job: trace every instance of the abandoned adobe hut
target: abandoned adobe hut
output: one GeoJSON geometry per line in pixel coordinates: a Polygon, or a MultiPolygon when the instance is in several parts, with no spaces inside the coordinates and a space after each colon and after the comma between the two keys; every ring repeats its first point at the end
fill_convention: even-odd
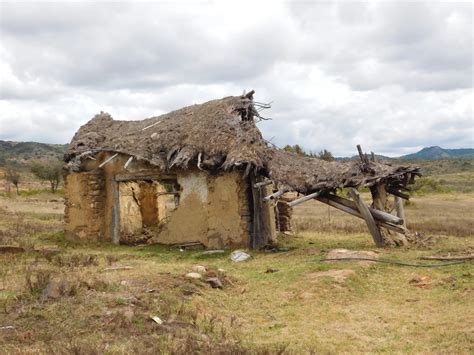
{"type": "Polygon", "coordinates": [[[258,248],[274,241],[277,225],[288,225],[288,219],[281,223],[275,223],[282,211],[275,208],[275,202],[286,192],[297,192],[305,196],[284,205],[288,208],[313,198],[361,218],[365,219],[377,245],[405,243],[405,222],[398,202],[399,216],[390,214],[388,194],[406,198],[403,192],[419,173],[418,168],[408,166],[394,167],[370,160],[361,152],[361,161],[341,162],[329,162],[316,158],[301,156],[274,148],[265,141],[256,125],[260,117],[258,112],[269,106],[253,101],[253,91],[246,95],[225,98],[183,108],[160,116],[138,121],[115,121],[109,114],[100,113],[78,130],[71,142],[65,156],[66,234],[74,239],[109,241],[116,243],[143,241],[150,243],[179,244],[198,242],[210,248],[235,247],[239,246],[258,248]],[[369,207],[361,200],[356,189],[370,186],[374,200],[373,206],[369,207]],[[352,200],[336,196],[335,190],[349,187],[352,200]]]}

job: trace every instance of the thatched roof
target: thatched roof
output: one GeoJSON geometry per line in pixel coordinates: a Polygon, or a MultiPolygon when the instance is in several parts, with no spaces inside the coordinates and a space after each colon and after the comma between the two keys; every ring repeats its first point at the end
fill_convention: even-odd
{"type": "Polygon", "coordinates": [[[130,155],[156,166],[163,171],[175,168],[185,169],[193,165],[211,172],[225,171],[233,169],[241,169],[247,173],[256,173],[272,179],[275,184],[284,189],[306,193],[322,190],[328,191],[347,186],[359,187],[383,180],[390,184],[405,186],[410,173],[418,173],[418,168],[407,166],[393,167],[382,163],[353,161],[345,163],[339,162],[328,162],[317,158],[301,156],[274,148],[265,141],[256,125],[255,118],[259,118],[253,99],[253,92],[246,95],[230,97],[190,106],[159,116],[139,121],[115,121],[108,113],[100,113],[78,130],[71,142],[65,158],[70,170],[81,170],[81,161],[88,152],[110,151],[130,155]]]}

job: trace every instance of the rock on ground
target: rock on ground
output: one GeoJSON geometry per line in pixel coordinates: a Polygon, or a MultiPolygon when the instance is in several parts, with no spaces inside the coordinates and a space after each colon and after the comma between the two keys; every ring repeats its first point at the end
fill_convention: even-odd
{"type": "MultiPolygon", "coordinates": [[[[374,252],[370,251],[358,251],[343,249],[331,249],[325,258],[330,259],[347,259],[356,258],[369,259],[378,260],[378,254],[374,252]]],[[[376,261],[364,260],[358,261],[359,265],[364,266],[369,266],[376,261]]],[[[330,262],[338,262],[336,261],[327,261],[330,262]]]]}

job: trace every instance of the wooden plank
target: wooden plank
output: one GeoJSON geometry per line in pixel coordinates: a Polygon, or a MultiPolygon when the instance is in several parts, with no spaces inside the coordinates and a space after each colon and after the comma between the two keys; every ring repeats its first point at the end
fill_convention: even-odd
{"type": "Polygon", "coordinates": [[[170,180],[174,180],[176,179],[176,175],[164,174],[158,174],[155,172],[151,173],[143,172],[142,173],[138,172],[135,174],[117,174],[115,178],[116,181],[124,181],[145,180],[158,180],[163,181],[170,180]]]}
{"type": "MultiPolygon", "coordinates": [[[[363,219],[363,218],[359,211],[353,208],[347,206],[331,199],[329,199],[326,197],[320,196],[315,199],[330,206],[340,210],[343,212],[347,213],[359,218],[363,219]]],[[[403,227],[391,224],[381,221],[376,221],[377,225],[381,226],[385,228],[393,230],[400,233],[405,233],[406,231],[403,227]]]]}
{"type": "Polygon", "coordinates": [[[349,193],[352,198],[357,206],[359,211],[363,217],[375,242],[376,246],[380,247],[384,245],[381,233],[368,207],[361,198],[358,191],[354,188],[350,188],[349,193]]]}
{"type": "Polygon", "coordinates": [[[117,154],[119,153],[117,153],[113,155],[100,164],[98,167],[99,168],[103,167],[103,166],[112,160],[119,155],[117,154]]]}
{"type": "Polygon", "coordinates": [[[299,199],[294,200],[288,203],[287,202],[288,206],[292,207],[303,203],[307,201],[316,198],[318,195],[319,197],[320,192],[316,192],[311,194],[310,194],[303,197],[299,199]]]}
{"type": "Polygon", "coordinates": [[[396,212],[398,217],[403,220],[403,227],[406,227],[406,220],[404,208],[403,204],[403,200],[398,196],[395,196],[395,204],[396,212]]]}
{"type": "MultiPolygon", "coordinates": [[[[372,215],[376,221],[385,222],[391,223],[397,225],[402,225],[403,221],[401,218],[375,208],[368,207],[372,215]]],[[[359,210],[353,201],[334,195],[328,195],[324,197],[326,197],[355,210],[359,210]]]]}
{"type": "Polygon", "coordinates": [[[118,183],[113,177],[112,182],[112,197],[113,201],[112,216],[112,224],[110,229],[111,233],[111,241],[115,244],[119,244],[120,238],[120,209],[119,192],[118,183]]]}
{"type": "Polygon", "coordinates": [[[259,246],[262,232],[261,225],[262,224],[261,217],[261,207],[262,209],[261,203],[262,203],[260,195],[260,189],[253,188],[256,182],[256,178],[254,176],[250,176],[250,188],[252,192],[253,213],[252,226],[251,248],[255,249],[259,246]]]}

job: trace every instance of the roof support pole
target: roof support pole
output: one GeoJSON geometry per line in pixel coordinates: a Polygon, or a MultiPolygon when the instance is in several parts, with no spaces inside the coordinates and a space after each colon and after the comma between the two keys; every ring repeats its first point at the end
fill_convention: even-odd
{"type": "Polygon", "coordinates": [[[300,204],[315,198],[318,196],[319,196],[320,192],[317,192],[310,194],[303,197],[299,199],[295,200],[292,201],[288,203],[288,206],[293,207],[300,204]]]}
{"type": "MultiPolygon", "coordinates": [[[[319,201],[337,209],[341,210],[341,211],[352,215],[359,218],[363,219],[363,217],[357,209],[354,202],[337,196],[331,195],[321,196],[315,199],[319,201]]],[[[407,231],[403,227],[394,224],[383,220],[380,220],[374,217],[378,226],[386,228],[395,231],[399,233],[404,233],[407,231]]]]}
{"type": "Polygon", "coordinates": [[[354,201],[359,211],[363,217],[367,225],[375,243],[378,248],[384,246],[383,238],[379,229],[372,215],[369,210],[368,206],[365,203],[360,196],[359,192],[353,188],[349,188],[349,194],[354,201]]]}
{"type": "Polygon", "coordinates": [[[113,202],[112,215],[112,219],[110,228],[111,240],[114,244],[119,244],[120,238],[120,197],[118,183],[114,176],[111,181],[112,187],[112,198],[113,202]]]}
{"type": "MultiPolygon", "coordinates": [[[[389,212],[393,210],[394,208],[393,204],[390,200],[388,195],[389,191],[386,189],[386,185],[382,183],[375,185],[371,187],[371,191],[373,200],[373,207],[379,210],[389,212]]],[[[397,246],[401,246],[408,245],[408,241],[406,237],[406,233],[401,233],[393,232],[389,230],[383,228],[380,229],[385,245],[397,246]]],[[[403,226],[405,219],[398,215],[398,216],[402,221],[403,226]]],[[[395,209],[397,209],[396,204],[395,200],[395,209]]]]}
{"type": "Polygon", "coordinates": [[[398,196],[394,196],[395,200],[395,206],[397,214],[397,216],[403,220],[403,227],[407,228],[406,227],[406,220],[404,208],[403,203],[403,199],[398,196]]]}

